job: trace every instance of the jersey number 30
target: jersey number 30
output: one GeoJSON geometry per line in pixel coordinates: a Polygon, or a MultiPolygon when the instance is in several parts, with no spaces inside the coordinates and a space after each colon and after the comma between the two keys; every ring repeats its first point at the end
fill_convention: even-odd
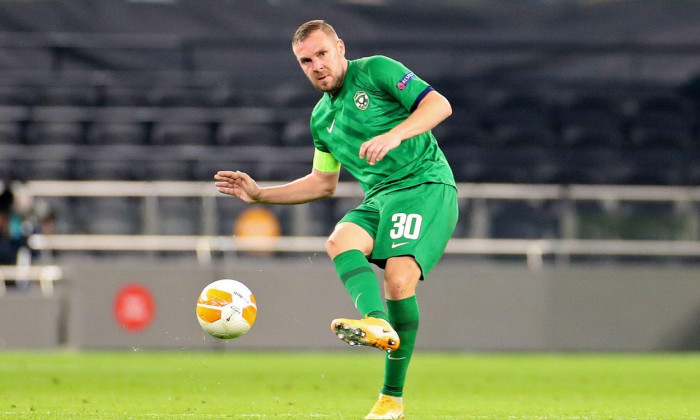
{"type": "Polygon", "coordinates": [[[419,235],[422,221],[422,215],[417,214],[394,213],[391,218],[394,223],[393,228],[390,232],[390,238],[395,239],[403,238],[410,239],[417,239],[419,235]]]}

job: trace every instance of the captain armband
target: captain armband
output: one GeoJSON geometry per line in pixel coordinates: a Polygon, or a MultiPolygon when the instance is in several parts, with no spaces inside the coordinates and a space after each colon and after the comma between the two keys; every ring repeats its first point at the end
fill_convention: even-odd
{"type": "Polygon", "coordinates": [[[331,173],[336,172],[340,170],[341,165],[331,153],[323,152],[315,148],[315,151],[313,161],[313,168],[321,172],[331,173]]]}

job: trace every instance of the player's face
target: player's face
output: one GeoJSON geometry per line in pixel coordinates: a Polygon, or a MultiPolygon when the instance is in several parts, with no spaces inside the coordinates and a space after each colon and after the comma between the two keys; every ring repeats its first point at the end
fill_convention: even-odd
{"type": "Polygon", "coordinates": [[[318,30],[313,32],[305,39],[294,46],[293,50],[298,61],[302,69],[314,86],[321,91],[330,93],[331,95],[337,91],[342,85],[347,67],[347,62],[345,58],[345,49],[343,41],[338,39],[334,39],[321,30],[318,30]]]}

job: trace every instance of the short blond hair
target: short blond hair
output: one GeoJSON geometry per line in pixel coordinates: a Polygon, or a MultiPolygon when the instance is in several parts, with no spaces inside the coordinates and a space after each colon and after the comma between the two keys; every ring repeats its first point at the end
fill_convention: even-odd
{"type": "Polygon", "coordinates": [[[303,41],[312,33],[318,30],[321,30],[329,36],[335,39],[339,39],[337,34],[333,27],[329,24],[323,20],[311,20],[301,25],[296,31],[292,39],[292,47],[303,41]]]}

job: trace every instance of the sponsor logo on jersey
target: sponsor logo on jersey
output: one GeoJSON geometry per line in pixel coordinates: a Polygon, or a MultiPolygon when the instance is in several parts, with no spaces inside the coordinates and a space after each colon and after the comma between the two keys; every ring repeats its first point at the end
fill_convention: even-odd
{"type": "Polygon", "coordinates": [[[397,84],[397,88],[400,90],[404,90],[405,88],[415,76],[416,75],[412,72],[407,72],[397,84]]]}
{"type": "Polygon", "coordinates": [[[360,110],[365,110],[368,108],[369,104],[369,97],[366,92],[362,91],[359,91],[355,93],[354,98],[354,103],[356,107],[360,110]]]}

